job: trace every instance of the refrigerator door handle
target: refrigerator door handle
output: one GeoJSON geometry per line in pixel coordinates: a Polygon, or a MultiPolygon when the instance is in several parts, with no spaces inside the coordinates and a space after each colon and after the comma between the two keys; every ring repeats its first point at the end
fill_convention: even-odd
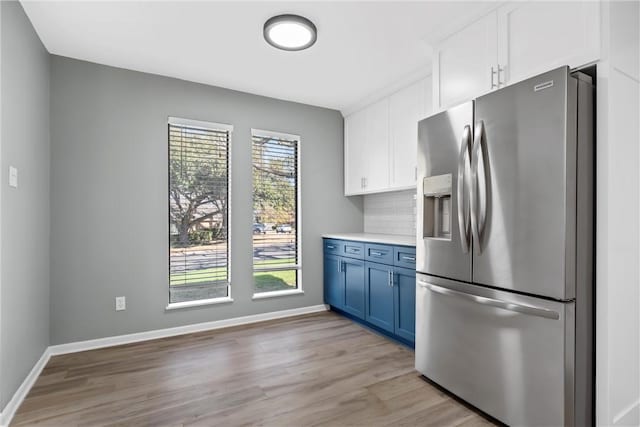
{"type": "Polygon", "coordinates": [[[462,140],[458,163],[457,186],[457,208],[458,222],[460,237],[463,253],[468,253],[470,248],[470,221],[469,204],[466,200],[465,193],[465,181],[467,178],[470,167],[470,155],[471,133],[471,127],[466,125],[463,132],[462,140]]]}
{"type": "Polygon", "coordinates": [[[482,147],[486,142],[485,130],[483,121],[480,121],[476,124],[471,165],[471,190],[470,194],[471,226],[472,233],[477,255],[481,254],[482,250],[480,242],[480,238],[483,232],[486,219],[487,201],[487,191],[486,187],[487,183],[483,151],[482,147]],[[481,166],[482,170],[478,171],[481,166]]]}
{"type": "Polygon", "coordinates": [[[454,290],[432,284],[422,280],[418,280],[418,285],[432,292],[447,296],[462,298],[479,304],[486,305],[518,313],[557,320],[561,317],[558,312],[541,307],[490,298],[467,293],[454,290]]]}

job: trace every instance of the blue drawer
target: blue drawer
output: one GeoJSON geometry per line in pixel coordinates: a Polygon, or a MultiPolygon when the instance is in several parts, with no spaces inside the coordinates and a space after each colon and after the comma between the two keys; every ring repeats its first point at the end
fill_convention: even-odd
{"type": "Polygon", "coordinates": [[[394,248],[394,265],[415,270],[416,262],[416,252],[415,248],[398,246],[394,248]]]}
{"type": "Polygon", "coordinates": [[[339,240],[328,239],[324,239],[324,253],[326,254],[337,255],[342,255],[341,245],[343,242],[339,240]]]}
{"type": "Polygon", "coordinates": [[[341,255],[347,257],[359,259],[364,259],[364,243],[357,242],[351,241],[340,241],[341,247],[341,255]]]}
{"type": "Polygon", "coordinates": [[[392,246],[369,244],[365,244],[365,260],[367,261],[380,263],[384,264],[393,265],[394,251],[392,246]]]}

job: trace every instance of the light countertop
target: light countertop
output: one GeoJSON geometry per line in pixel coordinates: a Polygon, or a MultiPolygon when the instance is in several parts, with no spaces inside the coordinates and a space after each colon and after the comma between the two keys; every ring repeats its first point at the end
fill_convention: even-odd
{"type": "Polygon", "coordinates": [[[327,238],[375,243],[392,245],[415,246],[416,238],[414,236],[387,234],[369,233],[330,233],[322,235],[323,238],[327,238]]]}

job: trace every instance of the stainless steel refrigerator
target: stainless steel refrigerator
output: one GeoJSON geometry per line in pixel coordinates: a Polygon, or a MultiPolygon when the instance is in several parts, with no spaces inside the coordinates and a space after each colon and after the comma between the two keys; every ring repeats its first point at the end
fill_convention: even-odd
{"type": "Polygon", "coordinates": [[[429,379],[502,422],[519,426],[592,425],[593,369],[593,271],[594,159],[593,88],[590,76],[562,67],[488,94],[425,119],[419,122],[417,230],[416,369],[429,379]]]}

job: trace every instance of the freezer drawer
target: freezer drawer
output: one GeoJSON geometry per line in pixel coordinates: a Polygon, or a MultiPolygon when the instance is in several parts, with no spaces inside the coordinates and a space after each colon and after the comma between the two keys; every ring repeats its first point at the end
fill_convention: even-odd
{"type": "Polygon", "coordinates": [[[574,425],[574,302],[562,303],[525,296],[418,274],[416,302],[416,369],[428,378],[470,403],[506,424],[522,426],[551,426],[574,425]]]}

